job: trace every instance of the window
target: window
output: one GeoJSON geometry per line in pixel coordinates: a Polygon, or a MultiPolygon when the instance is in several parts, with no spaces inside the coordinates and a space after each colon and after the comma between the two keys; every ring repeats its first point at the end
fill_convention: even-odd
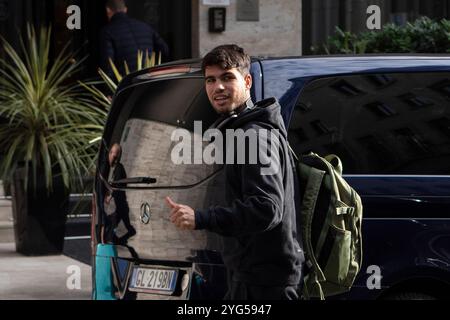
{"type": "MultiPolygon", "coordinates": [[[[202,142],[203,134],[213,122],[217,119],[217,115],[209,103],[204,89],[203,78],[186,78],[182,79],[173,79],[139,84],[127,98],[114,125],[111,143],[119,141],[122,148],[122,154],[121,161],[128,177],[148,177],[155,178],[157,182],[149,187],[183,187],[196,184],[211,176],[221,168],[219,164],[206,164],[203,160],[203,151],[208,142],[202,142]]],[[[142,184],[138,187],[147,187],[142,184]]]]}
{"type": "Polygon", "coordinates": [[[367,104],[366,106],[370,111],[378,116],[378,117],[383,118],[391,117],[397,115],[397,111],[393,108],[384,102],[377,101],[367,104]]]}
{"type": "Polygon", "coordinates": [[[305,86],[297,102],[289,128],[289,141],[297,153],[315,152],[322,156],[333,152],[343,159],[344,174],[450,174],[450,103],[448,99],[448,73],[392,73],[379,75],[353,75],[325,78],[314,80],[305,86]],[[309,112],[304,112],[307,105],[309,112]]]}

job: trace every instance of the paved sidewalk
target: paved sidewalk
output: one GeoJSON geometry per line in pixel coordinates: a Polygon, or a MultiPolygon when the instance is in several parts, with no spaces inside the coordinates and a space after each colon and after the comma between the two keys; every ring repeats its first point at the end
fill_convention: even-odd
{"type": "MultiPolygon", "coordinates": [[[[4,197],[0,197],[0,300],[86,300],[91,298],[91,266],[63,255],[29,257],[17,253],[15,249],[12,214],[12,204],[11,200],[4,197]],[[68,288],[67,281],[70,287],[75,288],[72,290],[68,288]],[[78,273],[79,279],[78,284],[76,277],[78,273]],[[80,289],[76,289],[79,283],[80,289]]],[[[81,249],[69,243],[68,247],[74,247],[72,251],[81,249]]]]}
{"type": "Polygon", "coordinates": [[[62,255],[30,257],[15,253],[15,243],[0,243],[0,300],[88,300],[91,296],[91,270],[90,266],[62,255]],[[80,289],[73,288],[77,285],[76,274],[80,275],[79,279],[80,289]],[[67,281],[74,290],[69,290],[67,281]]]}
{"type": "Polygon", "coordinates": [[[13,228],[12,207],[12,201],[4,198],[0,196],[0,243],[11,242],[15,242],[13,228]]]}

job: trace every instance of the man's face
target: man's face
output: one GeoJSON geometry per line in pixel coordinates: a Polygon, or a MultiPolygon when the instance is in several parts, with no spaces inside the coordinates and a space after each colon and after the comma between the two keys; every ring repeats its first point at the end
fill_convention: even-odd
{"type": "Polygon", "coordinates": [[[250,74],[243,76],[236,67],[226,70],[216,65],[205,67],[205,86],[208,97],[214,109],[220,114],[229,113],[243,104],[250,96],[250,89],[252,85],[252,79],[250,74]]]}
{"type": "Polygon", "coordinates": [[[127,13],[127,7],[123,8],[122,10],[118,11],[117,12],[107,6],[105,7],[106,11],[106,14],[109,22],[111,20],[114,15],[118,12],[122,12],[127,13]]]}
{"type": "Polygon", "coordinates": [[[114,14],[114,11],[112,10],[108,7],[106,7],[106,13],[108,20],[109,22],[114,14]]]}
{"type": "Polygon", "coordinates": [[[116,162],[118,162],[120,154],[121,151],[119,146],[115,145],[114,144],[110,150],[109,155],[109,162],[110,166],[112,166],[116,164],[116,162]]]}

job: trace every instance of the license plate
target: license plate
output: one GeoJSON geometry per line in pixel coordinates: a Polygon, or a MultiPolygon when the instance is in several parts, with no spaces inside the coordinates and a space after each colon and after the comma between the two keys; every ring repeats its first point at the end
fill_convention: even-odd
{"type": "Polygon", "coordinates": [[[133,271],[131,284],[129,288],[132,291],[148,291],[156,293],[165,294],[171,294],[174,292],[177,282],[178,270],[172,269],[165,269],[134,267],[133,271]]]}

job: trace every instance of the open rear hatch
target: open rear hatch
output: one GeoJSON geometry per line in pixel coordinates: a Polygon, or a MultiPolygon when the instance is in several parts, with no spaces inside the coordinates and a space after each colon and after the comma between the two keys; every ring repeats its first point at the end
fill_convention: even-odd
{"type": "Polygon", "coordinates": [[[202,134],[218,117],[210,105],[204,89],[204,80],[199,68],[191,65],[177,65],[169,67],[152,69],[131,79],[125,79],[127,86],[122,85],[115,97],[106,126],[100,153],[96,189],[96,201],[99,214],[97,228],[103,243],[116,244],[118,259],[114,259],[114,268],[120,287],[129,287],[131,291],[172,294],[181,288],[193,262],[220,263],[217,252],[220,248],[220,240],[217,235],[203,231],[183,231],[176,228],[169,220],[171,209],[165,204],[165,197],[170,196],[175,202],[189,205],[194,208],[202,208],[223,203],[224,199],[223,189],[222,164],[205,164],[202,160],[202,151],[207,142],[202,142],[202,134]],[[113,143],[120,143],[122,148],[121,163],[126,174],[115,181],[108,164],[108,152],[113,143]],[[114,201],[108,196],[112,192],[114,201]]]}

